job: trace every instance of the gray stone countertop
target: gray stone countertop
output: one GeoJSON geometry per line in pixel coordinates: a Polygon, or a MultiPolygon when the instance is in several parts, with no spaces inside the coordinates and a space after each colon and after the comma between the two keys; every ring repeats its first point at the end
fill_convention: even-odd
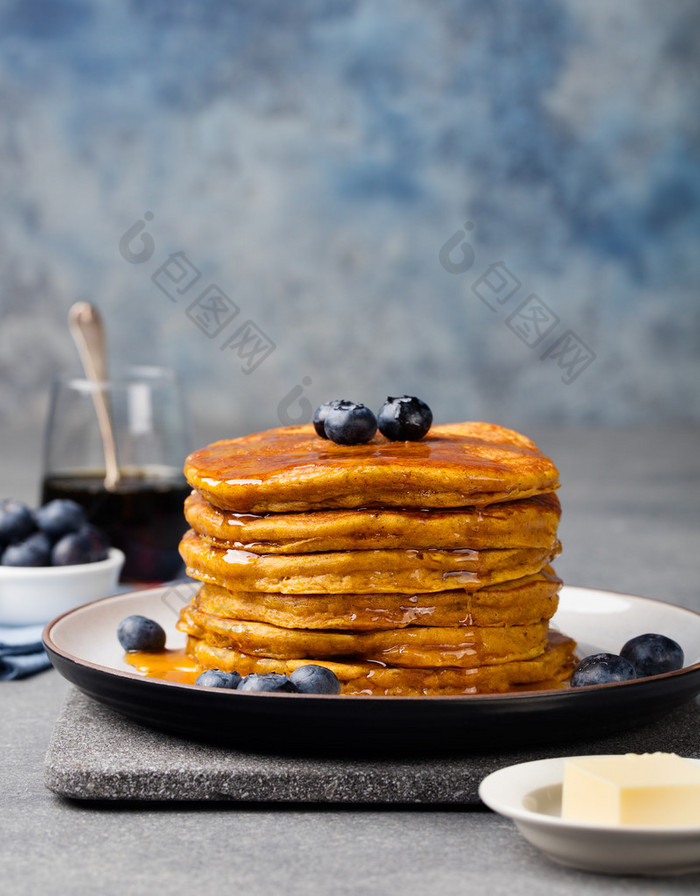
{"type": "MultiPolygon", "coordinates": [[[[511,822],[484,810],[374,808],[216,804],[92,804],[61,799],[44,786],[44,755],[69,687],[54,670],[25,681],[0,684],[2,762],[0,766],[0,873],[6,893],[132,894],[170,892],[273,894],[439,894],[483,893],[492,896],[522,896],[536,892],[559,894],[698,893],[700,874],[674,878],[609,877],[570,870],[555,865],[522,839],[511,822]]],[[[628,430],[531,428],[528,432],[558,463],[564,485],[560,493],[564,509],[560,535],[565,548],[556,569],[568,583],[645,595],[700,611],[700,429],[663,427],[628,430]]],[[[36,478],[27,468],[21,445],[11,445],[0,474],[0,493],[36,501],[36,478]]]]}

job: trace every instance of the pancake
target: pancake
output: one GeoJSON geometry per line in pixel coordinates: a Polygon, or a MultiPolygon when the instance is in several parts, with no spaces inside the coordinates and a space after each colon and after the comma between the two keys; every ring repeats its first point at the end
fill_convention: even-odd
{"type": "Polygon", "coordinates": [[[405,627],[409,625],[436,626],[478,626],[525,625],[551,618],[556,611],[561,580],[548,568],[541,573],[470,592],[461,589],[434,593],[410,594],[352,594],[294,595],[275,593],[230,591],[215,585],[201,585],[192,606],[203,613],[249,621],[266,622],[285,628],[293,628],[367,631],[405,627]]]}
{"type": "Polygon", "coordinates": [[[213,444],[190,454],[185,463],[185,474],[190,485],[216,507],[226,510],[257,513],[369,507],[448,508],[485,505],[524,498],[555,490],[559,485],[557,468],[529,439],[511,430],[489,423],[456,423],[435,427],[419,442],[391,442],[378,434],[366,445],[341,446],[318,437],[312,425],[279,428],[213,444]]]}
{"type": "MultiPolygon", "coordinates": [[[[555,631],[550,631],[542,653],[534,658],[472,668],[443,667],[439,668],[412,668],[385,666],[379,663],[361,662],[342,662],[314,659],[312,662],[329,667],[341,682],[341,692],[345,695],[417,696],[451,696],[511,692],[521,687],[525,690],[555,688],[569,676],[575,662],[574,654],[575,644],[571,639],[555,631]]],[[[241,674],[273,672],[289,674],[302,665],[308,664],[309,659],[289,659],[281,660],[249,656],[230,648],[214,646],[205,641],[190,636],[186,650],[204,668],[217,668],[227,671],[237,671],[241,674]]]]}
{"type": "Polygon", "coordinates": [[[198,493],[194,491],[185,501],[185,516],[191,527],[205,540],[219,547],[235,548],[261,553],[287,554],[358,550],[410,548],[415,549],[512,548],[553,546],[560,514],[559,500],[553,493],[484,507],[441,510],[369,509],[253,514],[221,510],[213,506],[198,493]]]}
{"type": "Polygon", "coordinates": [[[447,667],[469,668],[531,658],[543,653],[548,627],[547,620],[532,625],[483,627],[466,626],[449,628],[413,626],[397,629],[358,632],[292,629],[287,629],[265,623],[246,621],[205,614],[189,605],[181,614],[181,626],[187,633],[206,641],[214,646],[231,648],[251,656],[260,656],[276,659],[351,658],[411,667],[447,667]]]}
{"type": "Polygon", "coordinates": [[[186,565],[187,575],[205,582],[219,585],[231,590],[273,592],[290,594],[325,593],[414,593],[453,590],[456,586],[469,590],[537,573],[561,551],[558,541],[552,547],[491,550],[366,550],[287,555],[262,554],[234,549],[225,550],[207,543],[190,529],[180,541],[180,553],[186,565]]]}

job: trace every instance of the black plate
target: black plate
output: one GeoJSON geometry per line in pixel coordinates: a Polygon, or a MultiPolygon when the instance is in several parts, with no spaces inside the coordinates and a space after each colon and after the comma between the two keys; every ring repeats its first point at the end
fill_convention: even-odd
{"type": "Polygon", "coordinates": [[[311,751],[332,749],[411,751],[479,751],[561,742],[611,733],[654,720],[700,693],[700,615],[689,610],[644,598],[569,586],[563,588],[555,620],[559,628],[579,641],[579,656],[601,651],[618,652],[625,640],[645,632],[661,632],[678,641],[684,648],[687,665],[682,670],[641,680],[595,687],[512,694],[435,697],[350,697],[241,693],[144,678],[125,662],[115,633],[120,620],[135,612],[157,620],[168,631],[168,647],[182,646],[185,637],[174,630],[178,610],[198,586],[182,585],[121,594],[79,607],[53,620],[44,630],[44,641],[53,664],[62,675],[88,695],[139,722],[181,736],[243,748],[311,751]]]}

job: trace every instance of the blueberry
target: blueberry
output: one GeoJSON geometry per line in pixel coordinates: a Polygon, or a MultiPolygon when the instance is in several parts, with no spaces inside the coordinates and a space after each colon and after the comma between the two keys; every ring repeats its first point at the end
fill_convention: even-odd
{"type": "Polygon", "coordinates": [[[55,540],[69,533],[76,532],[84,526],[87,522],[84,509],[75,501],[68,499],[55,499],[45,504],[36,511],[36,522],[40,529],[55,540]]]}
{"type": "Polygon", "coordinates": [[[300,693],[311,694],[327,694],[336,695],[340,693],[341,687],[339,680],[331,670],[324,666],[311,664],[298,667],[291,675],[290,679],[300,693]]]}
{"type": "Polygon", "coordinates": [[[51,549],[51,544],[47,536],[40,532],[35,532],[24,540],[18,543],[9,545],[5,550],[2,556],[2,565],[20,567],[41,567],[50,565],[51,549]]]}
{"type": "Polygon", "coordinates": [[[81,531],[66,534],[55,543],[51,552],[51,564],[56,566],[79,565],[92,562],[92,545],[89,536],[81,531]]]}
{"type": "Polygon", "coordinates": [[[326,436],[334,442],[343,445],[351,445],[362,444],[370,441],[377,431],[377,421],[372,411],[363,404],[343,400],[338,402],[336,407],[331,407],[325,417],[324,428],[326,436]]]}
{"type": "Polygon", "coordinates": [[[313,424],[317,434],[324,439],[328,439],[325,429],[325,420],[330,410],[337,408],[344,403],[350,403],[345,400],[335,399],[319,406],[314,413],[313,418],[313,424]]]}
{"type": "Polygon", "coordinates": [[[226,689],[236,689],[241,681],[241,675],[237,672],[227,672],[217,669],[208,669],[201,673],[196,680],[195,684],[202,686],[212,687],[226,689]]]}
{"type": "Polygon", "coordinates": [[[276,673],[251,673],[243,678],[238,686],[238,691],[261,692],[285,692],[292,693],[298,690],[287,676],[276,673]]]}
{"type": "Polygon", "coordinates": [[[100,561],[106,559],[108,555],[110,544],[109,538],[104,531],[88,523],[80,529],[80,534],[85,536],[89,540],[90,546],[90,562],[100,561]]]}
{"type": "Polygon", "coordinates": [[[573,672],[570,681],[570,687],[578,687],[590,685],[596,685],[631,680],[637,678],[636,670],[629,661],[618,655],[607,653],[600,653],[586,657],[578,663],[573,672]]]}
{"type": "Polygon", "coordinates": [[[629,661],[635,668],[639,677],[646,677],[678,670],[683,667],[684,659],[684,654],[682,649],[676,641],[664,635],[653,633],[646,633],[627,641],[621,650],[620,655],[629,661]]]}
{"type": "Polygon", "coordinates": [[[36,525],[34,517],[30,509],[22,502],[15,499],[5,499],[0,504],[0,544],[14,544],[22,541],[35,531],[36,525]]]}
{"type": "Polygon", "coordinates": [[[126,651],[143,651],[156,652],[164,649],[166,640],[166,634],[163,628],[155,621],[140,615],[132,615],[122,620],[118,627],[117,636],[122,648],[126,651]]]}
{"type": "Polygon", "coordinates": [[[428,405],[418,398],[404,395],[399,397],[389,397],[379,411],[377,418],[379,430],[386,438],[395,441],[418,441],[426,435],[432,425],[433,415],[428,405]]]}

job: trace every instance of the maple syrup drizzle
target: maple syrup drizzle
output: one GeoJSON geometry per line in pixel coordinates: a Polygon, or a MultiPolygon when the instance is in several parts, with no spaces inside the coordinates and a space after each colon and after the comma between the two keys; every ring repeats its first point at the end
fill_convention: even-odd
{"type": "Polygon", "coordinates": [[[169,649],[159,652],[129,652],[124,655],[125,661],[137,671],[146,677],[181,683],[193,684],[202,670],[193,658],[187,655],[184,648],[180,649],[169,649]]]}
{"type": "Polygon", "coordinates": [[[222,483],[230,485],[260,484],[283,471],[295,469],[302,474],[304,467],[361,466],[365,461],[374,466],[401,464],[409,467],[412,462],[462,466],[466,463],[472,468],[479,468],[483,474],[491,472],[495,481],[509,466],[485,455],[495,449],[516,456],[526,456],[546,460],[538,449],[516,443],[443,432],[430,433],[419,442],[392,442],[379,435],[365,445],[342,446],[317,438],[310,427],[308,432],[299,428],[272,430],[237,440],[224,440],[197,450],[187,458],[186,467],[203,483],[214,489],[222,483]]]}

